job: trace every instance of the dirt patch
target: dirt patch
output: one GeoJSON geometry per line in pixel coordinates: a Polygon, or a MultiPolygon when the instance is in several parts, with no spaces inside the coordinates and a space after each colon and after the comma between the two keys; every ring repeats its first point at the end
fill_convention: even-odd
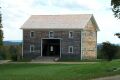
{"type": "Polygon", "coordinates": [[[0,60],[0,64],[2,64],[10,62],[12,60],[0,60]]]}
{"type": "Polygon", "coordinates": [[[120,75],[116,75],[116,76],[105,77],[101,78],[93,79],[91,80],[120,80],[120,75]]]}

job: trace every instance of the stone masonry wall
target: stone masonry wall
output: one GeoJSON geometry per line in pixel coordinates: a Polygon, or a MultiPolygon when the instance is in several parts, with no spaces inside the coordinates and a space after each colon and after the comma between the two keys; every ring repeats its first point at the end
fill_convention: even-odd
{"type": "Polygon", "coordinates": [[[82,53],[83,59],[96,59],[97,57],[97,33],[95,25],[91,22],[93,21],[89,21],[84,30],[83,32],[82,30],[82,53]]]}
{"type": "Polygon", "coordinates": [[[60,30],[62,31],[56,30],[34,30],[30,29],[28,30],[23,30],[23,56],[29,58],[34,58],[38,56],[41,56],[41,42],[42,38],[49,38],[49,31],[53,31],[54,33],[54,38],[60,38],[61,40],[61,58],[68,58],[66,57],[71,58],[79,58],[80,60],[81,56],[80,57],[81,53],[81,31],[75,30],[73,32],[73,38],[69,38],[69,30],[60,30]],[[31,44],[35,45],[35,52],[30,53],[30,45],[33,45],[31,44]],[[68,46],[73,46],[73,53],[68,53],[68,46]],[[32,38],[30,38],[30,32],[33,31],[35,32],[35,36],[32,38]]]}

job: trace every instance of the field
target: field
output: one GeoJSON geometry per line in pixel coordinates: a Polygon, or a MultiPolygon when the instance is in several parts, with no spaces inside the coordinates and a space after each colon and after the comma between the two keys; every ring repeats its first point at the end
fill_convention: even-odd
{"type": "Polygon", "coordinates": [[[5,64],[0,64],[0,80],[86,80],[99,77],[114,75],[120,74],[120,62],[118,61],[114,61],[110,62],[102,62],[94,63],[90,64],[92,63],[82,64],[41,64],[29,63],[25,63],[11,64],[13,63],[5,64]],[[113,70],[114,68],[118,68],[117,69],[113,70]]]}

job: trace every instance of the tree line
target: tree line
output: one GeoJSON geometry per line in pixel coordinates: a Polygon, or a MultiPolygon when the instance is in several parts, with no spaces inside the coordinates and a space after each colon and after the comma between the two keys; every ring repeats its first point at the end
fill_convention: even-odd
{"type": "Polygon", "coordinates": [[[21,52],[22,54],[21,49],[22,51],[21,45],[16,45],[12,46],[11,44],[11,46],[7,46],[3,45],[3,37],[4,39],[3,34],[2,28],[3,28],[2,24],[2,20],[1,7],[0,8],[0,61],[2,58],[2,60],[6,59],[10,59],[14,61],[16,61],[20,59],[21,59],[21,52]]]}
{"type": "Polygon", "coordinates": [[[6,60],[7,59],[8,60],[17,61],[21,59],[22,59],[22,46],[20,45],[13,45],[9,46],[4,46],[0,47],[0,60],[6,60]]]}

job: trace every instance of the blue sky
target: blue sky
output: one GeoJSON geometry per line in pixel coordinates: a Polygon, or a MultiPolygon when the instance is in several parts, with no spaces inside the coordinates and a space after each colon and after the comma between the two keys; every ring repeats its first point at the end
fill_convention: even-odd
{"type": "Polygon", "coordinates": [[[114,37],[114,33],[119,32],[120,32],[120,19],[119,21],[116,17],[115,19],[113,13],[111,9],[110,2],[112,0],[0,0],[0,4],[2,8],[1,10],[2,14],[2,19],[3,19],[2,23],[4,28],[3,27],[4,35],[4,40],[22,40],[22,30],[20,30],[20,28],[25,21],[30,17],[30,15],[40,14],[45,15],[50,14],[54,15],[55,14],[82,14],[84,13],[93,14],[97,22],[100,29],[100,30],[98,33],[98,43],[104,42],[105,41],[109,41],[112,43],[119,43],[120,45],[120,39],[118,39],[115,35],[114,37]]]}

